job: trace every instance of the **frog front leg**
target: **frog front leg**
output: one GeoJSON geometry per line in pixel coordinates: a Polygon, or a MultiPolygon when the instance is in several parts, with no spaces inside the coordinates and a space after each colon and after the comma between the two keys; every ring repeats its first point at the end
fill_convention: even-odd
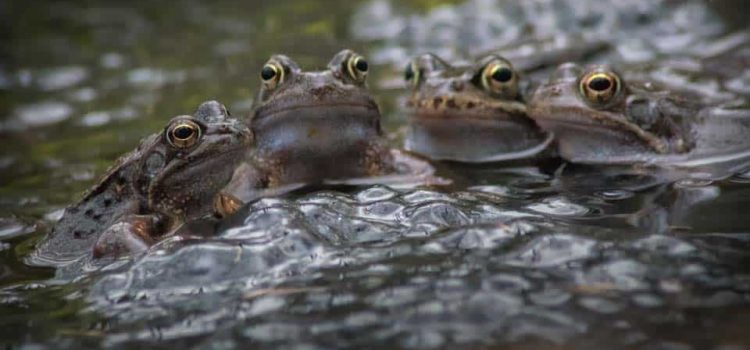
{"type": "Polygon", "coordinates": [[[158,234],[157,230],[161,227],[162,219],[157,215],[140,215],[130,214],[122,217],[117,220],[103,232],[96,242],[93,248],[93,258],[99,258],[107,256],[114,257],[142,252],[148,249],[155,241],[153,237],[158,234]]]}
{"type": "Polygon", "coordinates": [[[250,202],[258,198],[258,191],[263,186],[262,173],[254,166],[244,161],[235,171],[230,181],[216,196],[214,200],[214,208],[217,215],[224,217],[231,215],[241,208],[245,204],[250,202]]]}

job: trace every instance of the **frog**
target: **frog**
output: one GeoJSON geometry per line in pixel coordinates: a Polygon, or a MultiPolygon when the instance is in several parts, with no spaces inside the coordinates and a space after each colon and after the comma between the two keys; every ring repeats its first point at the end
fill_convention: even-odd
{"type": "Polygon", "coordinates": [[[722,94],[717,98],[695,89],[681,89],[678,84],[666,84],[632,67],[624,66],[618,70],[607,64],[594,64],[584,67],[574,63],[566,63],[559,66],[546,82],[536,89],[529,101],[528,114],[541,128],[555,134],[558,151],[561,157],[572,163],[599,165],[653,166],[688,170],[692,172],[718,175],[731,173],[747,166],[750,150],[750,109],[745,98],[738,96],[733,97],[722,94]]]}
{"type": "Polygon", "coordinates": [[[388,147],[381,124],[380,108],[368,91],[367,80],[370,66],[365,57],[349,49],[344,49],[333,56],[323,71],[304,71],[291,57],[281,54],[273,54],[260,70],[261,85],[246,122],[254,136],[254,142],[245,160],[236,170],[232,180],[222,192],[224,215],[229,215],[244,204],[268,193],[287,189],[322,185],[351,184],[394,183],[429,175],[433,168],[425,161],[388,147]]]}
{"type": "Polygon", "coordinates": [[[217,101],[208,101],[201,104],[193,115],[182,115],[172,118],[161,132],[153,134],[143,139],[136,149],[120,157],[106,172],[94,186],[88,190],[78,202],[66,208],[62,216],[49,233],[38,245],[34,253],[36,261],[62,265],[89,255],[94,258],[115,257],[143,252],[156,242],[166,237],[184,222],[217,212],[216,204],[221,202],[219,191],[229,180],[252,141],[252,133],[242,121],[230,117],[226,108],[217,101]]]}
{"type": "Polygon", "coordinates": [[[404,148],[434,160],[473,163],[482,163],[531,158],[542,155],[554,138],[551,134],[540,129],[532,119],[527,116],[526,95],[530,86],[510,61],[497,54],[488,54],[470,63],[450,64],[435,54],[424,54],[412,60],[404,69],[404,78],[412,90],[406,104],[409,114],[409,124],[404,148]]]}

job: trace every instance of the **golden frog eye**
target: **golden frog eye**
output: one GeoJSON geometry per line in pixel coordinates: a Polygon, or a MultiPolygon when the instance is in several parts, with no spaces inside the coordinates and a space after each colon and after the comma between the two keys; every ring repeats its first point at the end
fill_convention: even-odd
{"type": "Polygon", "coordinates": [[[406,82],[411,84],[413,87],[417,87],[419,83],[420,78],[420,71],[414,62],[409,62],[405,68],[404,73],[404,78],[406,82]]]}
{"type": "Polygon", "coordinates": [[[283,67],[279,64],[275,62],[270,62],[265,64],[260,73],[260,76],[263,83],[268,89],[274,89],[277,85],[283,81],[284,77],[284,71],[283,67]]]}
{"type": "Polygon", "coordinates": [[[501,60],[495,60],[485,65],[481,73],[481,82],[484,89],[492,94],[499,95],[506,95],[511,98],[515,97],[517,93],[517,74],[509,63],[501,60]]]}
{"type": "Polygon", "coordinates": [[[168,142],[173,146],[177,148],[188,148],[194,145],[201,138],[201,129],[198,124],[188,120],[181,120],[168,129],[167,136],[168,142]]]}
{"type": "Polygon", "coordinates": [[[620,91],[621,85],[619,77],[615,73],[611,72],[594,71],[586,74],[580,79],[579,86],[580,93],[588,102],[599,105],[606,104],[614,99],[620,91]]]}
{"type": "Polygon", "coordinates": [[[357,81],[364,81],[368,73],[369,65],[365,58],[361,56],[357,55],[352,55],[348,60],[346,65],[349,76],[353,79],[357,81]]]}

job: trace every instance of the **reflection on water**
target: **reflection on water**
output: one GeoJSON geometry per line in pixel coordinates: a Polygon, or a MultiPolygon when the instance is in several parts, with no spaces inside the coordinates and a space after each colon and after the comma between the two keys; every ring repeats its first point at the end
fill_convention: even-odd
{"type": "MultiPolygon", "coordinates": [[[[555,161],[465,166],[448,163],[438,165],[438,175],[455,180],[452,186],[398,190],[379,185],[339,191],[325,190],[260,200],[229,220],[198,222],[183,229],[190,238],[165,240],[145,255],[127,260],[95,262],[83,260],[55,271],[24,264],[35,242],[61,216],[63,207],[78,198],[115,159],[174,115],[189,113],[203,100],[218,99],[239,117],[247,113],[258,84],[258,69],[271,53],[287,53],[304,67],[322,67],[332,54],[346,47],[368,54],[377,64],[370,82],[386,115],[384,125],[394,146],[399,146],[404,118],[400,110],[399,72],[406,57],[423,50],[435,50],[453,57],[490,48],[524,37],[584,29],[587,36],[605,35],[618,25],[617,45],[604,57],[629,61],[648,60],[665,53],[690,54],[729,45],[722,23],[699,2],[641,1],[624,4],[592,1],[471,1],[453,6],[437,1],[341,1],[325,6],[313,1],[232,3],[183,0],[166,5],[153,2],[31,5],[16,1],[4,4],[10,39],[0,42],[0,134],[4,139],[0,160],[0,344],[12,349],[21,344],[46,348],[132,347],[151,346],[226,348],[360,348],[379,343],[388,348],[514,347],[525,348],[741,349],[748,345],[750,220],[744,211],[750,205],[747,175],[716,181],[695,180],[670,182],[656,172],[571,166],[555,161]]],[[[718,89],[747,92],[747,78],[734,77],[718,89]]]]}

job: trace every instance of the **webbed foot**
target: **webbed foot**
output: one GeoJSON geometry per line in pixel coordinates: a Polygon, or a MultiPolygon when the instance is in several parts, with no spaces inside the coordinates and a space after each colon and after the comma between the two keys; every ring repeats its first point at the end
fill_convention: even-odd
{"type": "Polygon", "coordinates": [[[106,229],[98,239],[93,248],[93,258],[99,258],[107,256],[116,257],[146,251],[154,242],[153,236],[156,225],[157,218],[152,215],[129,215],[122,218],[106,229]]]}

